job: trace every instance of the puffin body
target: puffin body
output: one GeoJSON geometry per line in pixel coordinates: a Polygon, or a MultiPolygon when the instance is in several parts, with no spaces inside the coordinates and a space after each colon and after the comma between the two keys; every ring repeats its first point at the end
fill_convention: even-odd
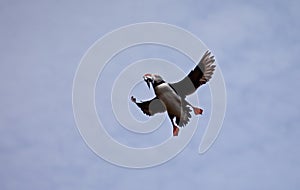
{"type": "Polygon", "coordinates": [[[191,115],[190,114],[190,109],[184,105],[182,99],[170,85],[171,84],[166,83],[162,83],[154,88],[155,93],[157,97],[158,97],[165,107],[173,126],[173,136],[177,136],[179,131],[179,129],[174,123],[174,118],[176,118],[176,124],[180,126],[182,128],[183,124],[188,122],[191,115]],[[178,121],[182,121],[181,123],[178,121]]]}
{"type": "Polygon", "coordinates": [[[213,56],[210,56],[211,52],[207,51],[202,58],[198,64],[185,78],[180,81],[176,83],[166,83],[161,76],[154,74],[145,74],[143,77],[144,81],[147,83],[148,87],[152,86],[154,90],[156,97],[150,100],[142,102],[137,102],[133,95],[130,100],[135,103],[143,112],[145,115],[152,116],[157,113],[161,113],[167,111],[169,117],[173,126],[173,136],[178,136],[179,131],[179,127],[183,127],[188,124],[191,117],[191,107],[196,115],[202,114],[203,110],[199,108],[193,106],[185,100],[186,96],[191,94],[196,91],[198,87],[207,82],[211,77],[215,68],[214,61],[215,61],[213,56]]]}
{"type": "Polygon", "coordinates": [[[177,94],[171,87],[170,85],[166,83],[163,83],[154,88],[154,90],[156,95],[164,104],[167,109],[167,112],[176,116],[179,116],[180,118],[181,110],[181,99],[177,94]]]}

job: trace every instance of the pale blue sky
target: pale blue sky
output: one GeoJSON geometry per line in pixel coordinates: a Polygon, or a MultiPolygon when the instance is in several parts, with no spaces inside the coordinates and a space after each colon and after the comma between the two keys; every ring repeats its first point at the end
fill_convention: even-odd
{"type": "MultiPolygon", "coordinates": [[[[297,57],[300,51],[299,24],[299,1],[180,1],[108,1],[5,1],[1,0],[0,5],[0,84],[2,88],[0,98],[0,188],[4,190],[21,189],[140,189],[205,189],[212,190],[225,189],[240,190],[266,189],[279,190],[284,189],[295,190],[300,188],[299,178],[300,142],[299,92],[300,68],[297,57]],[[125,25],[145,21],[165,22],[179,26],[191,32],[203,41],[214,53],[222,70],[227,85],[228,105],[224,125],[219,137],[211,149],[204,155],[197,155],[198,147],[204,128],[199,128],[191,142],[183,152],[164,165],[144,170],[136,170],[121,168],[110,164],[98,157],[86,146],[77,129],[73,117],[71,96],[73,78],[81,57],[94,41],[112,30],[125,25]]],[[[163,51],[155,52],[154,47],[138,49],[137,58],[157,56],[172,60],[180,60],[185,58],[174,59],[173,54],[161,55],[163,51]]],[[[203,101],[202,106],[209,110],[209,89],[205,87],[197,92],[203,101]]],[[[147,144],[142,137],[136,137],[143,144],[147,144]]],[[[208,121],[205,115],[202,120],[203,125],[208,121]]],[[[119,136],[120,141],[126,141],[123,136],[119,136]]],[[[127,140],[129,144],[139,142],[127,140]]],[[[187,72],[191,67],[182,68],[187,72]]],[[[134,55],[133,49],[130,53],[134,55]]]]}

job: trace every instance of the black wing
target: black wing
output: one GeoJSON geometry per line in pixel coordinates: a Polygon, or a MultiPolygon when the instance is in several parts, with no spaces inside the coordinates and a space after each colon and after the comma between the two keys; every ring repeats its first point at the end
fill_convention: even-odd
{"type": "Polygon", "coordinates": [[[166,111],[165,105],[156,97],[151,100],[143,102],[138,103],[134,97],[131,97],[131,99],[143,112],[145,114],[149,116],[151,116],[157,113],[161,113],[166,111]]]}
{"type": "Polygon", "coordinates": [[[210,51],[206,51],[206,52],[203,56],[198,64],[185,78],[180,81],[176,83],[170,84],[181,97],[184,97],[193,93],[197,90],[197,88],[203,84],[204,84],[209,81],[209,80],[212,76],[215,69],[215,65],[213,64],[215,61],[214,56],[211,56],[211,52],[210,51]]]}

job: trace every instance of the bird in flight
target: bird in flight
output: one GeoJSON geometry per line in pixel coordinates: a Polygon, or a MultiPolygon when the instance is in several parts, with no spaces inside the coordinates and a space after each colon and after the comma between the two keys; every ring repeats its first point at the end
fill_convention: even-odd
{"type": "Polygon", "coordinates": [[[203,110],[192,105],[188,102],[185,98],[196,91],[198,87],[208,82],[211,78],[215,69],[216,65],[214,65],[215,60],[210,51],[206,51],[199,62],[197,66],[184,78],[180,81],[175,83],[168,83],[164,81],[162,77],[156,74],[145,74],[143,78],[150,90],[150,85],[152,85],[156,96],[152,100],[137,102],[135,97],[131,96],[131,101],[135,103],[142,111],[146,115],[150,116],[167,111],[169,117],[173,126],[173,136],[178,136],[179,132],[179,127],[183,127],[187,125],[191,117],[192,108],[195,115],[202,114],[203,110]]]}

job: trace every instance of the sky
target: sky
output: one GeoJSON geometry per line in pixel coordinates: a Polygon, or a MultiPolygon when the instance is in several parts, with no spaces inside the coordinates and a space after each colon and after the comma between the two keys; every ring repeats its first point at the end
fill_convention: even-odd
{"type": "MultiPolygon", "coordinates": [[[[25,189],[133,189],[205,189],[209,190],[226,189],[270,189],[277,190],[286,189],[295,190],[300,188],[299,176],[300,144],[299,90],[300,70],[297,57],[300,51],[299,24],[299,1],[294,0],[282,1],[271,0],[263,1],[168,1],[114,1],[15,1],[1,0],[0,5],[0,86],[0,188],[4,190],[25,189]],[[178,156],[162,165],[146,169],[129,169],[113,165],[97,156],[85,143],[76,127],[72,107],[72,85],[76,70],[84,53],[98,39],[119,27],[140,22],[160,22],[172,24],[188,30],[204,42],[216,57],[225,79],[227,94],[227,109],[223,127],[218,138],[209,151],[202,155],[198,155],[198,147],[207,123],[209,119],[209,114],[200,118],[200,126],[189,144],[178,156]]],[[[109,81],[113,81],[113,76],[121,69],[116,68],[114,63],[123,61],[125,66],[135,60],[157,56],[174,62],[180,66],[185,72],[189,71],[191,63],[184,65],[179,62],[187,59],[178,53],[161,47],[146,46],[129,49],[116,57],[107,67],[104,76],[109,81]]],[[[117,125],[115,129],[106,129],[121,142],[133,146],[148,146],[162,141],[165,136],[151,137],[129,133],[117,125]]],[[[197,92],[202,107],[209,113],[210,107],[209,87],[205,86],[197,92]]],[[[111,109],[110,104],[98,95],[96,99],[99,117],[103,117],[102,108],[111,109]]],[[[109,111],[104,123],[116,123],[110,110],[109,111]]],[[[109,87],[99,82],[97,86],[97,95],[109,87]]],[[[168,133],[167,126],[159,132],[168,133]]],[[[135,92],[140,98],[141,93],[135,92]]]]}

